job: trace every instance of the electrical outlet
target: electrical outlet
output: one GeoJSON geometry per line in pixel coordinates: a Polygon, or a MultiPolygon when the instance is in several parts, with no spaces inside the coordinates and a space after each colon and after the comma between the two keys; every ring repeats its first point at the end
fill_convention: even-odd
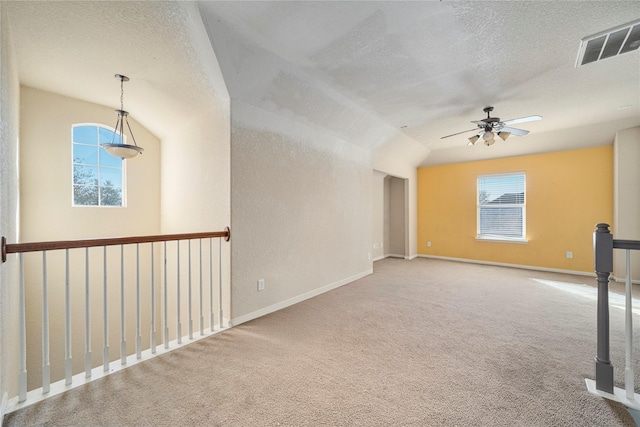
{"type": "Polygon", "coordinates": [[[567,251],[566,253],[566,257],[567,259],[571,259],[573,258],[573,254],[572,251],[567,251]]]}
{"type": "Polygon", "coordinates": [[[371,252],[368,252],[368,260],[372,260],[372,256],[371,252]]]}
{"type": "Polygon", "coordinates": [[[374,249],[377,249],[378,247],[378,243],[374,243],[373,246],[374,249]]]}
{"type": "Polygon", "coordinates": [[[428,241],[427,243],[427,247],[431,247],[431,241],[428,241]]]}
{"type": "Polygon", "coordinates": [[[264,279],[259,279],[257,283],[257,287],[258,291],[263,291],[265,286],[265,282],[264,279]]]}

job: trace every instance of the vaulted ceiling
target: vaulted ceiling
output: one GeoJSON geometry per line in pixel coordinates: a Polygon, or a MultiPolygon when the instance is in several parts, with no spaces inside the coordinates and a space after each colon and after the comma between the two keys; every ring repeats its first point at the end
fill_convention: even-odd
{"type": "Polygon", "coordinates": [[[118,72],[132,77],[124,93],[132,115],[161,137],[171,120],[185,121],[202,109],[210,96],[226,96],[208,82],[206,69],[215,49],[231,99],[300,120],[345,140],[377,152],[405,151],[416,166],[577,148],[611,143],[617,130],[640,124],[640,56],[638,51],[575,68],[580,39],[640,18],[640,2],[556,2],[538,1],[404,2],[400,1],[198,2],[197,7],[179,2],[76,2],[7,2],[20,78],[23,84],[115,107],[119,102],[118,83],[111,77],[118,72]],[[532,133],[492,145],[466,146],[468,134],[444,139],[439,137],[475,127],[470,121],[484,118],[483,106],[495,106],[494,116],[507,119],[537,114],[544,120],[520,125],[532,133]],[[195,13],[199,9],[212,45],[203,44],[195,13]]]}

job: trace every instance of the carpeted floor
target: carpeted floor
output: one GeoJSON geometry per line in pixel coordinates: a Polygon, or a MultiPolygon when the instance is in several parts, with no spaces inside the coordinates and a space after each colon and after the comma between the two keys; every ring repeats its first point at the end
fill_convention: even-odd
{"type": "MultiPolygon", "coordinates": [[[[374,274],[350,284],[133,367],[6,416],[5,426],[320,426],[635,426],[625,407],[588,394],[583,379],[594,375],[596,301],[588,296],[595,284],[594,278],[422,259],[411,261],[388,259],[374,263],[374,274]]],[[[611,308],[612,358],[616,367],[616,385],[621,386],[624,366],[623,311],[611,308]]]]}

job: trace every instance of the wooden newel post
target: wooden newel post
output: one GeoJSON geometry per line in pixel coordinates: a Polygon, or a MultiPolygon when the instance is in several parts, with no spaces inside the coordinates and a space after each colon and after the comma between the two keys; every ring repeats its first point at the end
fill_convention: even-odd
{"type": "Polygon", "coordinates": [[[597,356],[595,357],[596,379],[596,389],[602,391],[613,394],[613,367],[610,361],[609,340],[609,311],[608,292],[609,276],[613,269],[613,237],[610,231],[608,224],[601,223],[596,225],[596,229],[594,233],[594,261],[598,287],[597,314],[597,356]]]}

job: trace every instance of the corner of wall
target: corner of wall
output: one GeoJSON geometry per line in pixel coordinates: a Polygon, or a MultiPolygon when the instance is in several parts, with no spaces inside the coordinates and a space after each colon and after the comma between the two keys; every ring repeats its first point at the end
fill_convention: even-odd
{"type": "MultiPolygon", "coordinates": [[[[640,179],[640,170],[638,166],[640,162],[640,126],[621,130],[616,133],[614,144],[614,167],[614,199],[612,231],[615,239],[640,240],[640,223],[638,219],[640,215],[640,195],[637,190],[640,179]]],[[[614,276],[620,278],[626,278],[625,259],[623,251],[614,251],[614,276]]],[[[632,277],[640,277],[640,254],[633,251],[631,255],[632,277]]]]}
{"type": "MultiPolygon", "coordinates": [[[[0,234],[6,237],[11,243],[18,240],[19,186],[18,151],[20,97],[19,78],[14,56],[6,7],[0,1],[0,85],[2,89],[0,97],[0,234]]],[[[17,339],[17,317],[18,295],[15,291],[18,280],[18,271],[17,258],[11,255],[7,262],[0,264],[0,393],[2,394],[1,415],[4,415],[7,397],[17,393],[17,385],[18,357],[16,345],[17,339]]]]}

